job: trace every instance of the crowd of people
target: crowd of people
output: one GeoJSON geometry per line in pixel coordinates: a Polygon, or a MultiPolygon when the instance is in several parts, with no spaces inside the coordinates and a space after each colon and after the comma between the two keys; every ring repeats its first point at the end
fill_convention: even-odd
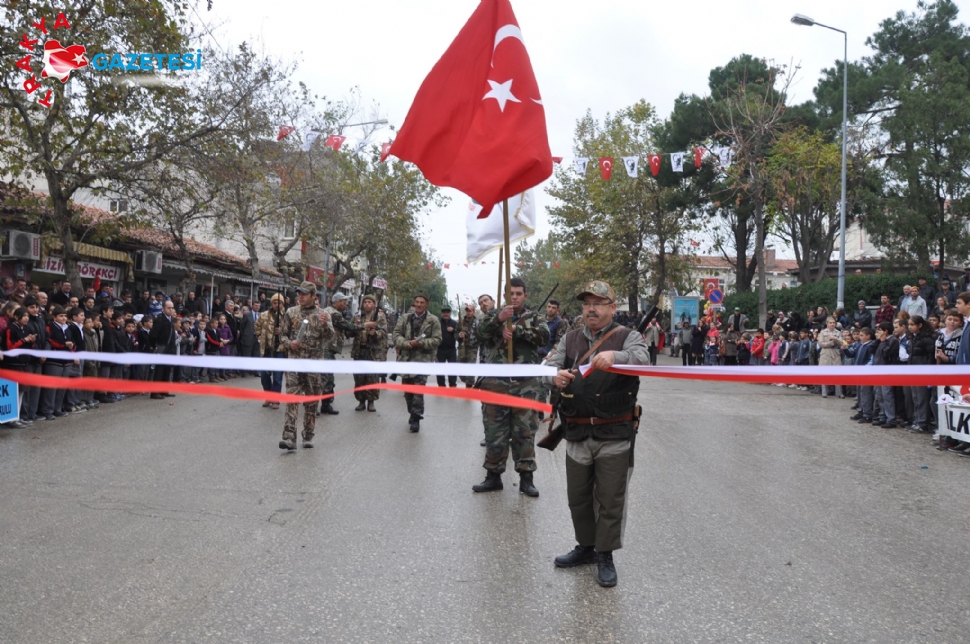
{"type": "MultiPolygon", "coordinates": [[[[63,353],[63,359],[0,355],[1,368],[71,378],[86,376],[135,381],[194,383],[217,383],[259,375],[264,391],[281,391],[282,373],[199,368],[190,366],[128,365],[72,358],[72,354],[82,351],[102,353],[261,357],[281,357],[273,340],[275,324],[270,323],[273,315],[289,305],[290,298],[282,294],[262,295],[255,301],[232,295],[216,296],[210,301],[191,292],[186,296],[144,290],[136,300],[128,289],[116,296],[110,286],[99,288],[89,287],[80,296],[73,294],[70,282],[55,282],[49,293],[26,281],[7,278],[0,279],[0,350],[33,349],[63,353]]],[[[171,393],[131,394],[63,388],[20,387],[20,417],[6,426],[23,428],[39,420],[54,420],[119,402],[130,395],[147,395],[158,401],[175,395],[171,393]]],[[[263,406],[278,409],[278,403],[266,402],[263,406]]],[[[340,352],[342,340],[333,352],[340,352]]]]}
{"type": "MultiPolygon", "coordinates": [[[[901,297],[894,306],[888,294],[882,295],[878,307],[871,307],[861,299],[851,316],[841,309],[830,312],[824,306],[807,311],[804,317],[797,312],[769,312],[770,327],[751,329],[746,316],[738,309],[724,318],[705,317],[692,324],[679,324],[673,331],[672,355],[681,355],[683,365],[775,366],[906,365],[916,366],[969,364],[970,360],[970,291],[955,293],[947,280],[942,282],[938,291],[921,279],[918,286],[905,286],[901,297]]],[[[913,433],[930,434],[938,427],[935,389],[926,387],[846,387],[817,384],[813,387],[792,385],[788,387],[826,397],[855,398],[851,420],[887,428],[904,428],[913,433]]],[[[939,436],[933,438],[933,446],[970,458],[970,444],[939,436]]]]}

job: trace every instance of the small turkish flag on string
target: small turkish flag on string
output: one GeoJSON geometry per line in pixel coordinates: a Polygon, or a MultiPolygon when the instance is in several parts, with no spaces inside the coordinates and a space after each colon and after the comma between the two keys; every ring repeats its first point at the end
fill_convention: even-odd
{"type": "Polygon", "coordinates": [[[388,142],[383,143],[381,147],[380,162],[384,162],[390,154],[392,143],[388,142]]]}
{"type": "Polygon", "coordinates": [[[340,148],[346,139],[346,136],[336,135],[329,135],[325,142],[325,146],[333,148],[335,151],[339,151],[340,148]]]}
{"type": "Polygon", "coordinates": [[[295,127],[291,126],[280,126],[278,132],[277,139],[275,140],[280,141],[285,138],[290,134],[295,131],[295,127]]]}
{"type": "Polygon", "coordinates": [[[703,155],[706,149],[702,147],[698,147],[694,149],[695,163],[695,167],[699,168],[701,166],[702,162],[703,155]]]}
{"type": "Polygon", "coordinates": [[[445,263],[444,266],[445,269],[450,269],[450,265],[449,263],[445,263]]]}
{"type": "Polygon", "coordinates": [[[657,154],[648,155],[648,160],[652,175],[657,176],[659,172],[661,163],[661,155],[657,154]]]}
{"type": "Polygon", "coordinates": [[[552,159],[553,163],[558,165],[562,163],[563,157],[552,157],[552,159]]]}
{"type": "Polygon", "coordinates": [[[100,290],[101,286],[101,280],[100,276],[96,276],[92,284],[92,287],[96,294],[100,290]]]}
{"type": "Polygon", "coordinates": [[[693,239],[690,240],[690,245],[693,247],[699,247],[700,245],[701,244],[697,241],[693,239]]]}
{"type": "Polygon", "coordinates": [[[603,180],[610,180],[612,171],[613,162],[613,158],[609,157],[599,157],[599,163],[601,172],[601,176],[603,180]]]}
{"type": "Polygon", "coordinates": [[[552,162],[542,101],[521,31],[508,0],[482,0],[456,38],[422,83],[392,148],[393,154],[400,159],[415,163],[431,184],[459,189],[483,206],[480,218],[487,217],[494,204],[532,188],[552,175],[552,162]]]}

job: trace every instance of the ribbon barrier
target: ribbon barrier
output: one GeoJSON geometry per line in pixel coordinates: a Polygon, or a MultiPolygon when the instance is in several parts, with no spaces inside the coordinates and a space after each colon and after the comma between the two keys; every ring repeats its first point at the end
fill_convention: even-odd
{"type": "Polygon", "coordinates": [[[152,353],[117,353],[46,351],[27,349],[13,349],[2,354],[13,357],[24,355],[61,361],[68,360],[91,361],[124,365],[157,365],[228,370],[370,375],[397,374],[434,376],[443,375],[508,378],[551,377],[556,375],[556,368],[538,364],[494,364],[395,362],[384,362],[357,360],[338,360],[236,357],[158,354],[152,353]]]}
{"type": "Polygon", "coordinates": [[[489,404],[526,409],[551,413],[551,405],[525,398],[474,389],[456,389],[392,383],[378,383],[318,396],[301,395],[215,385],[128,380],[94,377],[69,378],[60,376],[50,376],[0,368],[0,377],[17,383],[21,386],[31,386],[51,389],[69,389],[133,394],[150,393],[169,393],[174,392],[191,395],[203,395],[243,400],[268,401],[283,403],[301,403],[314,402],[359,391],[376,390],[388,390],[476,401],[489,404]]]}
{"type": "MultiPolygon", "coordinates": [[[[627,365],[614,365],[607,371],[624,375],[694,380],[805,385],[906,386],[970,386],[970,366],[839,366],[833,367],[813,366],[791,367],[734,367],[712,366],[702,367],[627,365]]],[[[579,368],[584,376],[591,368],[588,364],[579,368]]]]}

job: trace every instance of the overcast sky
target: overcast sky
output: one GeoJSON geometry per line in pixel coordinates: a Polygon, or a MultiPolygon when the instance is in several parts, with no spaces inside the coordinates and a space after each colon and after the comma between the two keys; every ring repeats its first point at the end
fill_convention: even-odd
{"type": "MultiPolygon", "coordinates": [[[[571,157],[574,124],[589,108],[597,118],[643,99],[654,105],[661,117],[668,116],[680,92],[706,94],[709,70],[743,53],[801,66],[794,85],[794,103],[809,100],[822,69],[842,60],[842,34],[818,27],[800,27],[789,23],[793,13],[801,13],[848,32],[848,57],[853,61],[869,53],[864,40],[877,30],[880,22],[900,10],[915,11],[917,0],[865,2],[842,0],[768,0],[671,2],[620,0],[595,3],[566,0],[512,0],[543,98],[553,156],[571,157]]],[[[390,123],[400,127],[419,85],[476,7],[479,0],[368,0],[312,2],[308,0],[215,0],[212,12],[200,11],[201,19],[210,25],[220,46],[228,48],[244,41],[258,41],[269,55],[299,62],[297,77],[317,93],[335,100],[348,97],[352,87],[359,87],[366,102],[378,104],[390,123]]],[[[445,271],[450,295],[472,296],[495,289],[497,265],[459,268],[465,260],[464,216],[469,199],[455,190],[445,190],[453,200],[448,208],[423,214],[427,244],[435,249],[435,256],[453,267],[445,271]]],[[[552,200],[539,188],[538,238],[550,231],[544,207],[552,200]]],[[[970,0],[957,0],[964,23],[970,0]]],[[[390,131],[376,135],[376,143],[390,138],[390,131]]]]}

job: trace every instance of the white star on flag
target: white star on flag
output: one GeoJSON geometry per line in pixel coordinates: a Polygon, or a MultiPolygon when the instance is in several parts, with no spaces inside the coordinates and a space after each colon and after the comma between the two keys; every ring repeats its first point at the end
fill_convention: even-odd
{"type": "Polygon", "coordinates": [[[585,157],[579,157],[574,159],[574,170],[578,173],[582,175],[586,174],[589,158],[585,157]]]}
{"type": "Polygon", "coordinates": [[[503,114],[507,101],[512,101],[517,103],[522,102],[511,93],[512,78],[504,83],[499,83],[489,79],[488,82],[492,88],[483,98],[482,100],[490,98],[496,99],[503,114]]]}
{"type": "Polygon", "coordinates": [[[639,158],[635,156],[631,157],[622,157],[624,165],[626,169],[627,173],[630,178],[638,178],[638,164],[639,158]]]}

